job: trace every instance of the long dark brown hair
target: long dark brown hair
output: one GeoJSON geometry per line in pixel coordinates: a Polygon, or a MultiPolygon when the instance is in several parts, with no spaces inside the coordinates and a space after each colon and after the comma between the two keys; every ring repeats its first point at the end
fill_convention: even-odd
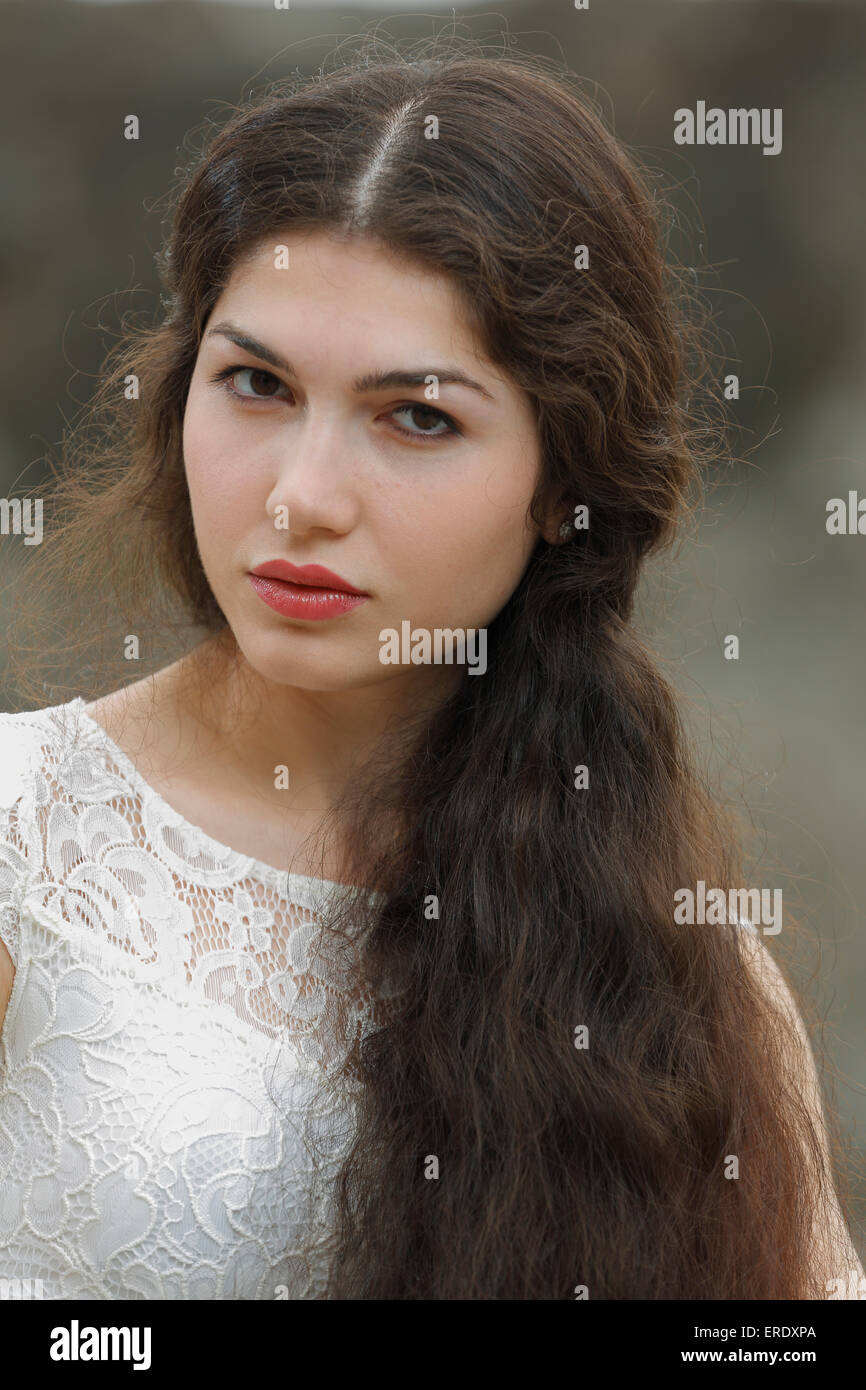
{"type": "MultiPolygon", "coordinates": [[[[345,882],[364,887],[332,911],[354,921],[359,976],[392,1000],[385,1022],[349,1048],[345,1074],[360,1082],[356,1135],[335,1191],[330,1297],[396,1299],[571,1299],[582,1285],[593,1299],[770,1299],[826,1296],[810,1254],[834,1185],[804,1099],[785,1081],[800,1041],[744,968],[735,927],[676,925],[673,893],[703,881],[726,892],[745,883],[739,825],[697,769],[673,690],[634,624],[635,592],[647,558],[669,545],[697,504],[719,447],[718,398],[693,280],[664,253],[665,201],[575,79],[544,60],[439,41],[411,51],[368,47],[334,70],[272,85],[211,131],[180,180],[160,268],[166,295],[156,323],[127,321],[84,425],[68,443],[53,491],[39,583],[56,592],[108,590],[124,630],[169,631],[182,642],[226,628],[198,557],[181,451],[184,404],[206,321],[239,258],[265,239],[311,228],[367,237],[452,281],[489,356],[534,402],[542,462],[532,518],[585,503],[591,524],[564,545],[539,540],[519,585],[488,629],[488,668],[373,757],[328,821],[345,845],[345,882]],[[133,410],[123,387],[133,373],[141,388],[133,410]],[[588,788],[574,786],[577,766],[589,768],[588,788]],[[588,247],[589,268],[576,268],[577,247],[588,247]]],[[[27,614],[10,655],[20,675],[38,663],[49,635],[27,614]]],[[[95,685],[119,640],[107,625],[93,665],[67,633],[66,658],[79,652],[78,689],[95,685]]]]}

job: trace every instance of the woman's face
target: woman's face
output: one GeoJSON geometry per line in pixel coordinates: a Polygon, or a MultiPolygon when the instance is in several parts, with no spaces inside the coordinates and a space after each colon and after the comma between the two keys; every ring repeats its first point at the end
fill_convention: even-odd
{"type": "MultiPolygon", "coordinates": [[[[342,690],[419,674],[419,666],[385,664],[380,658],[383,630],[484,629],[495,618],[519,582],[539,533],[526,514],[539,471],[539,450],[530,401],[483,357],[447,280],[396,260],[371,239],[340,240],[318,233],[287,238],[289,268],[280,268],[270,241],[237,267],[209,317],[191,383],[184,420],[183,449],[197,542],[207,579],[246,660],[264,680],[316,690],[342,690]],[[318,618],[275,609],[261,595],[292,601],[292,589],[249,578],[252,570],[274,560],[325,567],[368,596],[363,602],[318,618]],[[425,376],[438,377],[438,400],[425,395],[425,376]],[[417,374],[417,385],[377,377],[417,374]],[[447,381],[447,373],[463,373],[475,386],[447,381]]],[[[428,664],[427,677],[444,672],[428,664]]]]}

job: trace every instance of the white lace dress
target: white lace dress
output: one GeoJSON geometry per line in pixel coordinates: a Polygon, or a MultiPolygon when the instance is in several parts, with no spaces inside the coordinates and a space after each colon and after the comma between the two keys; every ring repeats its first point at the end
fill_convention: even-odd
{"type": "Polygon", "coordinates": [[[8,1297],[40,1280],[42,1297],[52,1299],[258,1299],[322,1297],[327,1275],[330,1187],[352,1136],[353,1085],[324,1086],[355,1039],[387,1015],[387,1000],[372,1000],[349,987],[354,951],[350,937],[322,932],[318,911],[339,885],[289,874],[229,849],[183,819],[152,789],[78,699],[40,711],[0,717],[0,934],[17,969],[0,1040],[0,1278],[8,1297]]]}

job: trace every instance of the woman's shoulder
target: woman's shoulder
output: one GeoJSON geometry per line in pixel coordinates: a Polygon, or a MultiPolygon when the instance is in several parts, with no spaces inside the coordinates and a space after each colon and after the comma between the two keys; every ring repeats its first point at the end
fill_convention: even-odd
{"type": "Polygon", "coordinates": [[[80,878],[98,880],[107,873],[101,857],[106,839],[122,845],[129,854],[134,838],[133,824],[139,809],[138,793],[119,758],[109,754],[101,728],[88,713],[82,696],[65,702],[22,712],[0,711],[0,938],[15,968],[32,949],[65,939],[77,915],[70,912],[64,885],[69,864],[80,878]]]}
{"type": "MultiPolygon", "coordinates": [[[[81,697],[35,710],[18,712],[0,711],[0,812],[11,808],[42,774],[53,780],[60,769],[62,776],[75,770],[75,757],[94,753],[99,726],[92,711],[103,712],[113,720],[119,718],[124,691],[119,691],[88,706],[81,697]]],[[[45,799],[44,790],[39,799],[45,799]]]]}
{"type": "MultiPolygon", "coordinates": [[[[14,713],[0,710],[0,936],[13,966],[18,964],[20,904],[38,856],[38,837],[33,809],[36,801],[36,786],[58,732],[50,707],[39,710],[14,713]]],[[[5,958],[0,964],[0,1002],[4,1007],[11,987],[11,973],[5,958]]]]}
{"type": "Polygon", "coordinates": [[[0,711],[0,812],[11,810],[19,801],[62,734],[64,724],[63,715],[75,702],[62,706],[51,706],[33,711],[12,712],[0,711]]]}
{"type": "Polygon", "coordinates": [[[75,700],[34,710],[17,712],[0,711],[0,912],[9,913],[44,859],[43,833],[40,827],[40,813],[55,797],[59,771],[68,764],[82,734],[78,718],[81,700],[75,700]]]}

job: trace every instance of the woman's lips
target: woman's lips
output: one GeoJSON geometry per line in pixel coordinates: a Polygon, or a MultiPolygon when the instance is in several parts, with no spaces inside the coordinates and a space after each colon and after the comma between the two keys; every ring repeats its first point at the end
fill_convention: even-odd
{"type": "Polygon", "coordinates": [[[256,566],[251,572],[255,576],[281,580],[294,584],[356,594],[364,594],[341,576],[320,564],[309,564],[299,567],[281,558],[256,566]]]}
{"type": "Polygon", "coordinates": [[[271,608],[286,617],[310,620],[324,620],[344,613],[366,601],[370,596],[359,592],[303,584],[254,572],[249,575],[250,582],[261,599],[271,608]]]}

